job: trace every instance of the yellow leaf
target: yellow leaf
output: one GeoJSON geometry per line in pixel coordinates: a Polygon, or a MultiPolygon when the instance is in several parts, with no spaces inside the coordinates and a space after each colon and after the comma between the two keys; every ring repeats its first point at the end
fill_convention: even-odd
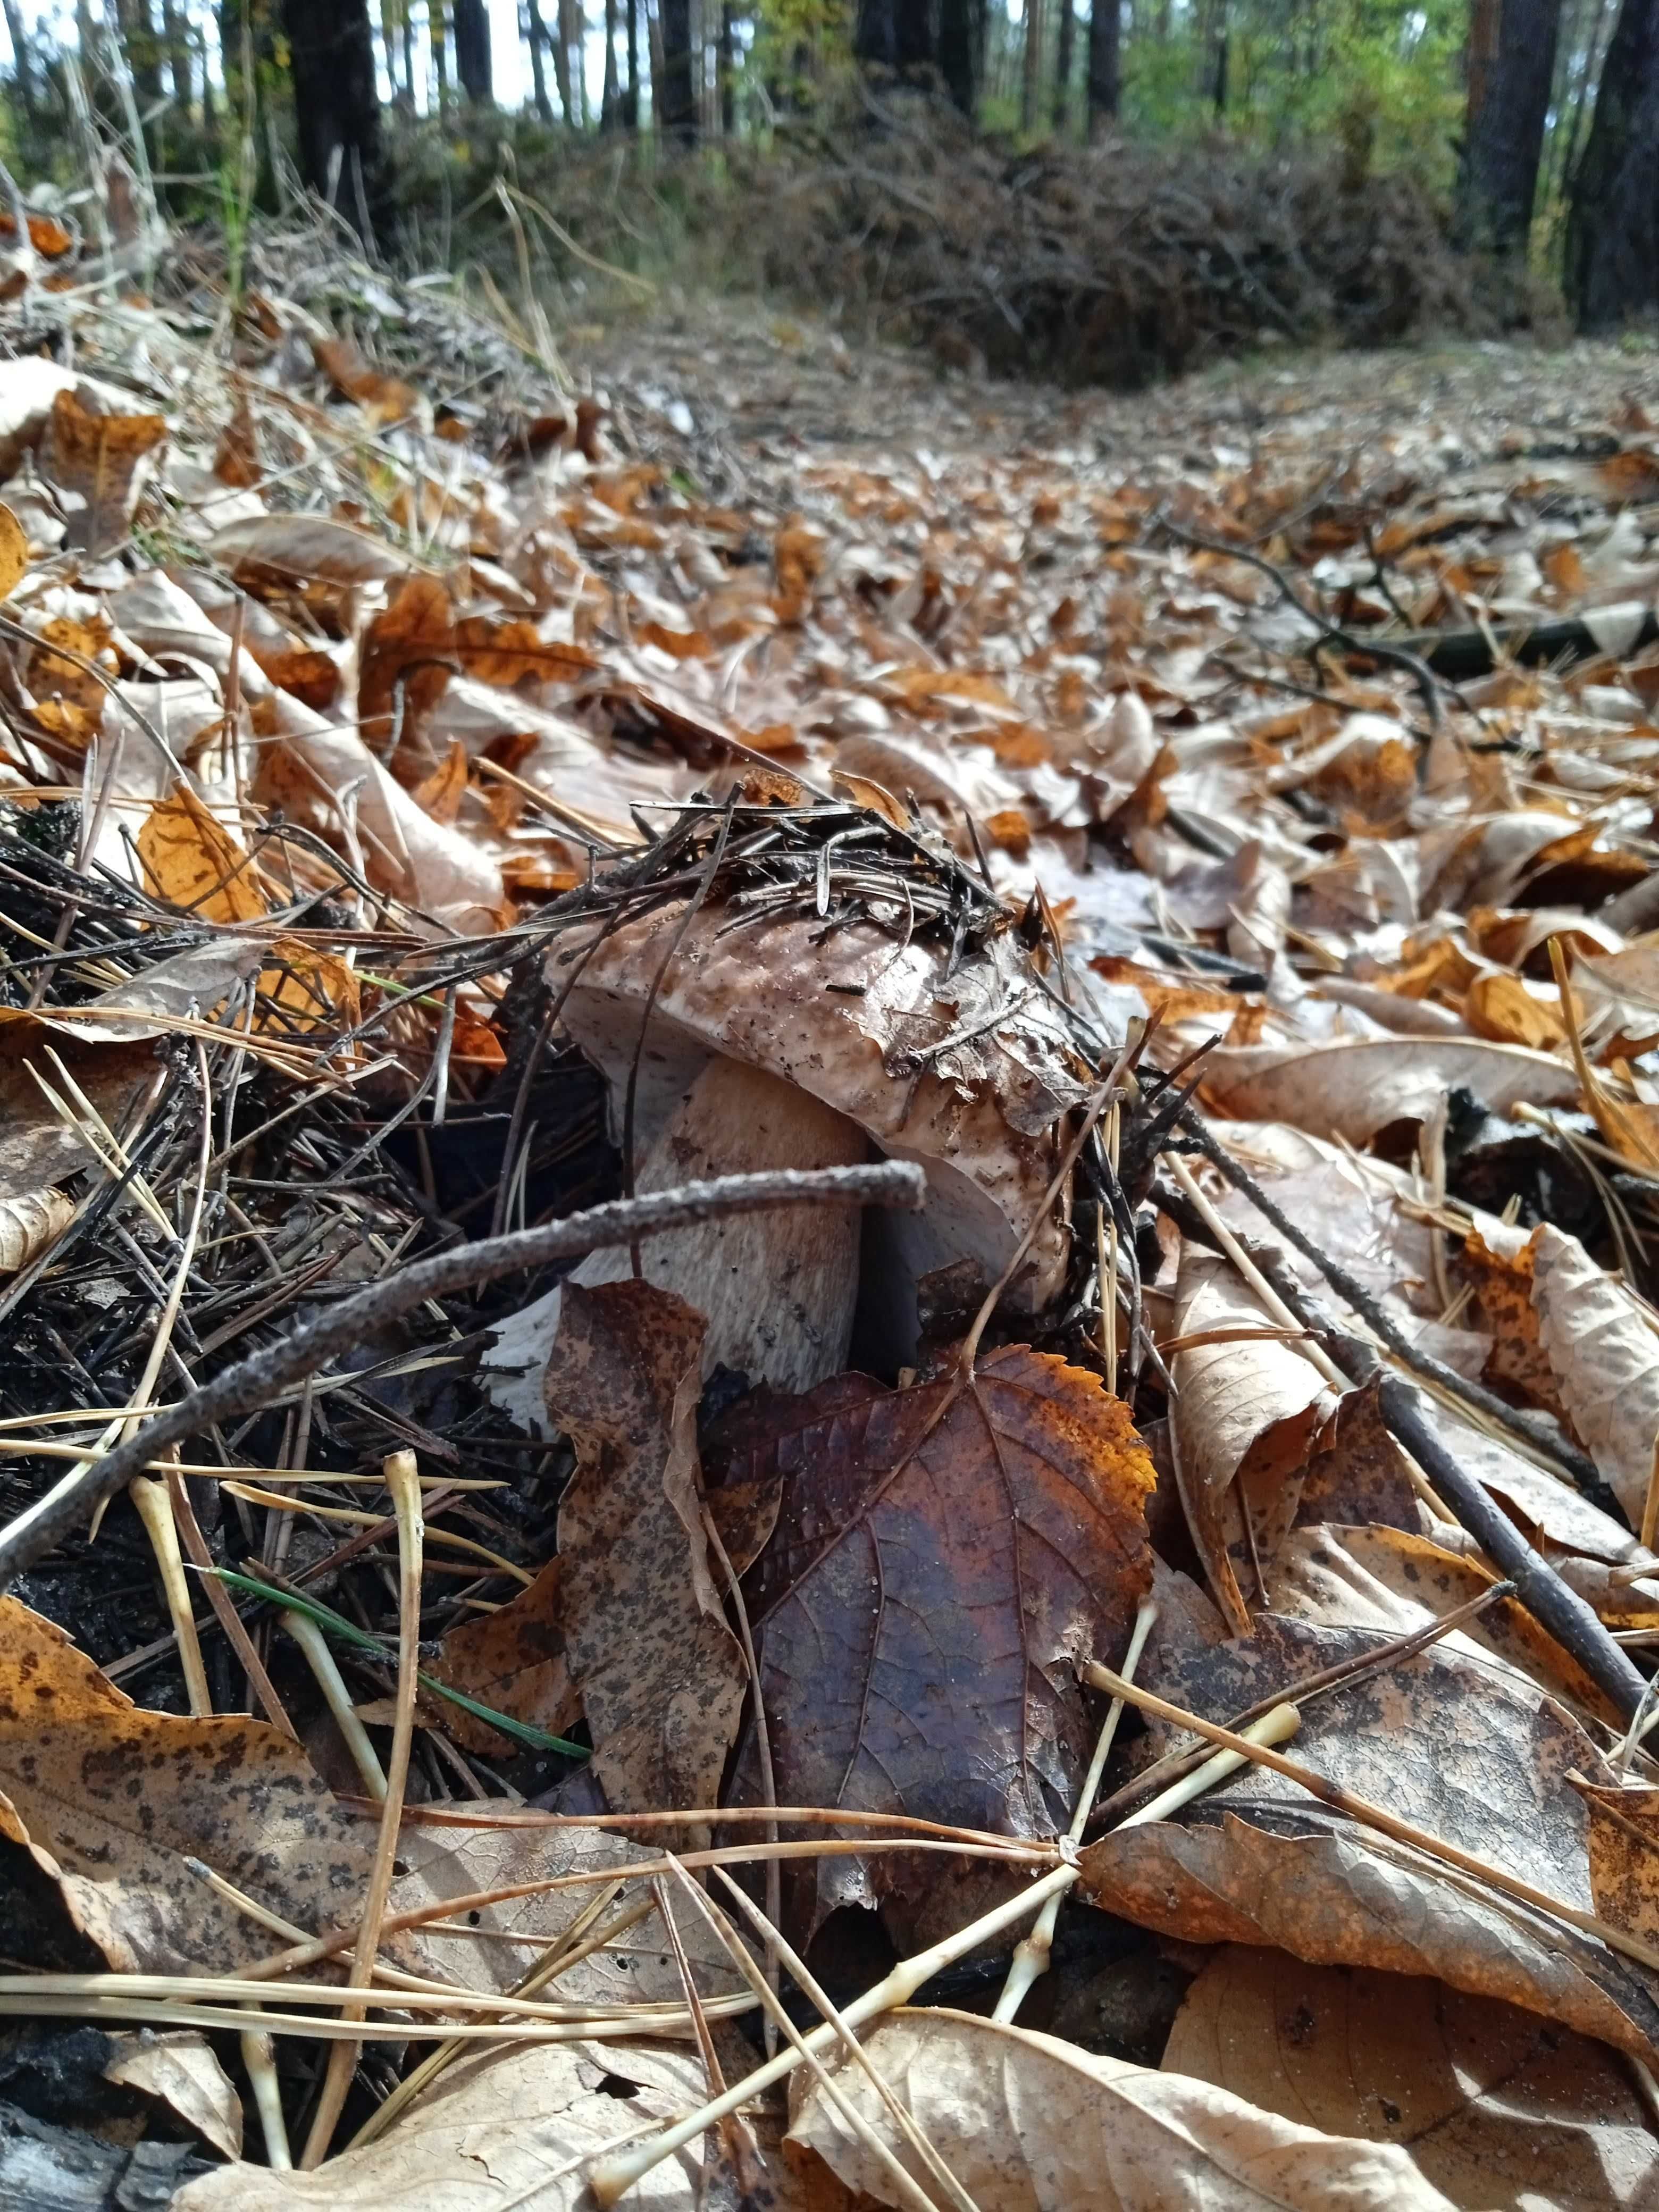
{"type": "Polygon", "coordinates": [[[206,921],[234,924],[265,919],[269,908],[252,870],[248,855],[186,785],[178,784],[170,798],[156,804],[138,832],[137,851],[149,878],[164,898],[206,921]]]}

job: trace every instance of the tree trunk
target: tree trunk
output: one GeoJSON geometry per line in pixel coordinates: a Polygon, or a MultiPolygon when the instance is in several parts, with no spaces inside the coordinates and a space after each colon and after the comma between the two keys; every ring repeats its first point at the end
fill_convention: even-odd
{"type": "Polygon", "coordinates": [[[737,51],[734,24],[734,10],[731,0],[722,0],[719,42],[719,90],[722,135],[728,139],[734,135],[736,127],[735,85],[737,69],[737,51]]]}
{"type": "Polygon", "coordinates": [[[33,52],[18,0],[3,0],[3,13],[14,56],[14,84],[26,113],[33,114],[36,102],[33,52]]]}
{"type": "Polygon", "coordinates": [[[1024,0],[1024,40],[1022,72],[1021,112],[1022,127],[1028,134],[1036,129],[1039,113],[1042,60],[1043,0],[1024,0]]]}
{"type": "Polygon", "coordinates": [[[553,117],[546,85],[545,56],[548,37],[538,0],[527,0],[526,18],[532,80],[532,96],[537,114],[543,122],[551,124],[553,117]]]}
{"type": "Polygon", "coordinates": [[[184,10],[176,0],[164,0],[163,11],[164,34],[174,102],[181,118],[189,116],[193,92],[191,40],[184,10]]]}
{"type": "Polygon", "coordinates": [[[567,127],[574,129],[576,121],[576,111],[573,101],[568,47],[565,34],[565,12],[563,0],[554,0],[556,14],[556,32],[550,41],[553,56],[556,83],[564,121],[567,127]]]}
{"type": "Polygon", "coordinates": [[[1091,139],[1115,124],[1119,112],[1121,87],[1121,0],[1092,0],[1088,42],[1087,126],[1091,139]]]}
{"type": "Polygon", "coordinates": [[[429,33],[436,87],[438,110],[441,119],[447,118],[451,106],[451,93],[448,51],[449,28],[447,11],[441,0],[431,0],[429,9],[429,33]]]}
{"type": "Polygon", "coordinates": [[[971,119],[975,114],[983,66],[984,10],[981,0],[941,0],[936,63],[953,102],[962,113],[971,119]]]}
{"type": "Polygon", "coordinates": [[[1581,331],[1602,330],[1659,307],[1659,0],[1624,0],[1604,63],[1589,137],[1573,183],[1567,239],[1566,280],[1581,331]]]}
{"type": "Polygon", "coordinates": [[[696,130],[696,104],[692,59],[690,0],[659,0],[659,15],[662,51],[660,82],[653,90],[659,130],[664,137],[690,143],[695,140],[696,130]]]}
{"type": "Polygon", "coordinates": [[[617,128],[621,120],[622,98],[619,77],[617,44],[619,28],[617,0],[605,0],[605,64],[600,117],[600,131],[609,132],[617,128]]]}
{"type": "Polygon", "coordinates": [[[159,43],[149,0],[118,0],[117,17],[122,44],[141,108],[151,106],[161,98],[159,43]]]}
{"type": "Polygon", "coordinates": [[[367,243],[381,191],[380,110],[376,88],[374,50],[367,0],[283,0],[283,21],[289,46],[301,173],[307,186],[332,201],[367,243]]]}
{"type": "Polygon", "coordinates": [[[867,65],[873,64],[902,75],[931,65],[936,58],[931,32],[927,0],[858,0],[854,45],[856,59],[867,65]]]}
{"type": "Polygon", "coordinates": [[[409,112],[412,114],[416,107],[414,14],[411,0],[404,0],[401,26],[401,34],[404,70],[404,88],[409,112]]]}
{"type": "Polygon", "coordinates": [[[628,66],[628,82],[622,105],[622,118],[626,129],[637,132],[639,123],[640,89],[639,0],[625,0],[624,15],[628,66]]]}
{"type": "Polygon", "coordinates": [[[1071,92],[1074,63],[1075,16],[1073,0],[1060,0],[1056,58],[1053,116],[1054,131],[1063,138],[1069,136],[1071,125],[1071,92]]]}
{"type": "Polygon", "coordinates": [[[1523,256],[1532,217],[1553,74],[1562,0],[1475,0],[1470,23],[1466,127],[1459,173],[1455,234],[1459,245],[1507,257],[1523,256]]]}
{"type": "Polygon", "coordinates": [[[457,73],[466,98],[478,106],[493,104],[493,81],[489,20],[485,0],[453,0],[453,16],[457,73]]]}

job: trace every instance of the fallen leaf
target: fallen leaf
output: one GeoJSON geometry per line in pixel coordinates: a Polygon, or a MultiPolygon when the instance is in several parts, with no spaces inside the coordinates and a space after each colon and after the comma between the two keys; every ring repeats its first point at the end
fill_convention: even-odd
{"type": "MultiPolygon", "coordinates": [[[[1448,2199],[1418,2172],[1404,2150],[1296,2124],[1207,2082],[1086,2053],[1060,2039],[941,2008],[899,2011],[862,2038],[871,2061],[981,2212],[1449,2212],[1448,2199]]],[[[890,2173],[815,2085],[794,2117],[788,2140],[812,2149],[849,2188],[884,2204],[903,2203],[890,2173]]],[[[929,2179],[915,2151],[898,2135],[865,2073],[842,2063],[831,2075],[842,2097],[921,2183],[929,2179]]]]}
{"type": "MultiPolygon", "coordinates": [[[[598,2042],[466,2051],[377,2142],[343,2151],[313,2172],[276,2172],[254,2165],[229,2165],[191,2181],[173,2197],[172,2212],[381,2212],[416,2204],[425,2212],[477,2212],[483,2203],[514,2204],[542,2212],[576,2212],[587,2201],[585,2167],[601,2154],[677,2117],[707,2094],[701,2058],[670,2051],[598,2042]]],[[[639,2183],[628,2201],[644,2212],[698,2212],[694,2177],[679,2160],[668,2160],[639,2183]]]]}
{"type": "Polygon", "coordinates": [[[1581,1243],[1546,1223],[1534,1234],[1534,1300],[1542,1342],[1564,1406],[1578,1435],[1634,1528],[1640,1526],[1659,1440],[1659,1337],[1618,1284],[1590,1260],[1581,1243]]]}
{"type": "Polygon", "coordinates": [[[436,578],[416,574],[404,580],[385,611],[370,620],[362,637],[358,686],[358,726],[363,744],[397,770],[400,762],[413,764],[422,758],[422,733],[427,714],[449,683],[454,641],[453,611],[447,587],[436,578]]]}
{"type": "Polygon", "coordinates": [[[214,559],[234,573],[246,568],[304,582],[315,578],[345,586],[384,580],[408,574],[417,564],[384,541],[324,514],[271,514],[228,524],[209,542],[214,559]]]}
{"type": "Polygon", "coordinates": [[[748,1684],[743,1654],[725,1619],[724,1591],[715,1587],[702,1516],[695,1421],[701,1386],[702,1318],[681,1300],[647,1284],[627,1280],[587,1291],[568,1285],[545,1383],[548,1415],[570,1436],[578,1466],[558,1509],[566,1662],[592,1735],[594,1772],[615,1810],[714,1805],[748,1684]]]}
{"type": "Polygon", "coordinates": [[[1229,1945],[1215,1954],[1187,1993],[1162,2062],[1165,2069],[1208,2081],[1260,2108],[1327,2133],[1399,2146],[1421,2179],[1469,2212],[1502,2203],[1562,2206],[1644,2203],[1652,2191],[1659,2151],[1650,2114],[1625,2066],[1604,2046],[1511,2006],[1469,1996],[1422,1978],[1358,1968],[1312,1967],[1282,1953],[1229,1945]]]}
{"type": "MultiPolygon", "coordinates": [[[[1091,1741],[1073,1667],[1085,1651],[1121,1648],[1152,1571],[1143,1517],[1153,1468],[1124,1408],[1093,1376],[1020,1346],[981,1358],[974,1383],[952,1398],[949,1379],[891,1392],[856,1374],[823,1384],[803,1399],[768,1401],[738,1410],[712,1444],[728,1479],[784,1478],[777,1529],[744,1583],[769,1723],[779,1802],[898,1813],[1025,1837],[1064,1826],[1091,1741]]],[[[924,1911],[948,1911],[951,1881],[929,1861],[920,1872],[897,1854],[827,1860],[795,1886],[795,1921],[811,1929],[839,1904],[879,1904],[900,1941],[924,1911]]],[[[738,1768],[738,1802],[757,1802],[752,1730],[738,1768]]]]}
{"type": "Polygon", "coordinates": [[[127,538],[150,457],[169,435],[167,418],[158,415],[100,412],[73,388],[60,391],[54,398],[41,456],[42,472],[60,489],[85,502],[70,516],[68,543],[95,556],[112,550],[127,538]]]}
{"type": "MultiPolygon", "coordinates": [[[[1314,1965],[1357,1965],[1435,1978],[1475,1995],[1504,2000],[1651,2061],[1659,2043],[1659,1981],[1569,1925],[1473,1883],[1443,1865],[1326,1808],[1285,1778],[1253,1766],[1200,1799],[1182,1819],[1111,1832],[1083,1853],[1083,1890],[1103,1908],[1186,1942],[1238,1942],[1279,1948],[1314,1965]]],[[[1583,1911],[1594,1910],[1586,1844],[1587,1814],[1565,1775],[1575,1767],[1595,1781],[1606,1773],[1591,1739],[1557,1704],[1507,1671],[1436,1646],[1364,1683],[1333,1691],[1306,1706],[1293,1750],[1297,1760],[1405,1820],[1583,1911]]],[[[1323,1630],[1262,1615],[1249,1641],[1180,1654],[1161,1644],[1147,1686],[1204,1717],[1225,1719],[1271,1692],[1387,1640],[1379,1632],[1323,1630]]]]}
{"type": "Polygon", "coordinates": [[[97,1155],[53,1110],[30,1071],[29,1062],[61,1097],[64,1087],[44,1051],[46,1042],[68,1068],[78,1085],[118,1134],[126,1131],[129,1117],[156,1081],[161,1068],[149,1046],[142,1043],[90,1044],[70,1036],[52,1036],[40,1026],[25,1019],[9,1026],[9,1033],[0,1040],[0,1198],[27,1198],[92,1165],[97,1155]]]}
{"type": "Polygon", "coordinates": [[[49,1188],[0,1198],[0,1275],[15,1274],[26,1267],[61,1235],[76,1214],[75,1202],[59,1189],[49,1188]]]}
{"type": "Polygon", "coordinates": [[[104,2079],[165,2102],[175,2116],[228,2160],[240,2159],[242,2151],[243,2117],[240,2099],[204,2033],[191,2030],[157,2032],[144,2030],[111,2037],[112,2052],[103,2069],[104,2079]]]}
{"type": "Polygon", "coordinates": [[[1428,1121],[1449,1091],[1464,1088],[1492,1112],[1502,1113],[1518,1102],[1540,1107],[1575,1105],[1579,1096],[1577,1076],[1566,1063],[1514,1046],[1458,1038],[1394,1037],[1322,1045],[1224,1047],[1206,1060],[1204,1089],[1220,1111],[1242,1120],[1284,1121],[1316,1135],[1343,1138],[1362,1146],[1395,1121],[1428,1121]]]}
{"type": "Polygon", "coordinates": [[[342,1813],[297,1744],[270,1724],[245,1717],[187,1718],[135,1707],[56,1626],[8,1596],[0,1602],[0,1832],[56,1881],[72,1924],[94,1943],[116,1972],[233,1972],[269,1953],[271,1937],[185,1867],[187,1857],[202,1861],[279,1915],[320,1933],[359,1906],[372,1860],[373,1831],[342,1813]]]}
{"type": "Polygon", "coordinates": [[[203,921],[234,925],[264,920],[270,909],[251,858],[186,783],[178,782],[170,797],[155,806],[137,831],[137,849],[153,889],[166,901],[203,921]]]}

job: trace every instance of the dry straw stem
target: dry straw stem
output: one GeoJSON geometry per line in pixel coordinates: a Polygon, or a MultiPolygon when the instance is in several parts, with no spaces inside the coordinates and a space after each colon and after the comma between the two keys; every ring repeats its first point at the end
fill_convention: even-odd
{"type": "MultiPolygon", "coordinates": [[[[399,1542],[399,1648],[395,1721],[386,1779],[386,1801],[357,1941],[349,1978],[352,1989],[366,1989],[371,1984],[394,1872],[398,1832],[413,1741],[419,1652],[421,1591],[424,1527],[417,1466],[412,1453],[402,1451],[388,1455],[383,1468],[397,1513],[399,1542]]],[[[326,2156],[357,2059],[352,2045],[342,2043],[331,2051],[316,2111],[301,2163],[302,2170],[313,2170],[326,2156]]]]}
{"type": "Polygon", "coordinates": [[[262,1407],[289,1384],[324,1367],[342,1343],[367,1340],[379,1328],[430,1299],[468,1289],[508,1273],[731,1215],[792,1205],[863,1203],[921,1210],[927,1186],[921,1169],[908,1163],[886,1162],[871,1165],[724,1177],[607,1204],[538,1228],[479,1241],[414,1264],[332,1308],[155,1416],[147,1427],[94,1463],[76,1468],[0,1532],[0,1589],[38,1561],[128,1483],[158,1451],[225,1418],[262,1407]]]}
{"type": "MultiPolygon", "coordinates": [[[[1506,1896],[1576,1928],[1640,1965],[1659,1971],[1659,1948],[1567,1902],[1554,1898],[1483,1860],[1393,1815],[1257,1741],[1154,1696],[1096,1662],[1085,1669],[1087,1679],[1096,1686],[1127,1698],[1144,1712],[1194,1733],[1297,1784],[1318,1801],[1386,1836],[1437,1859],[1506,1896]]],[[[1138,1822],[1153,1817],[1151,1807],[1136,1817],[1138,1822]]]]}
{"type": "MultiPolygon", "coordinates": [[[[800,2051],[790,2047],[694,2114],[637,2148],[602,2160],[588,2171],[589,2185],[601,2207],[611,2205],[655,2166],[764,2089],[792,2072],[806,2050],[820,2054],[843,2033],[907,2002],[928,1979],[1069,1890],[1079,1877],[1073,1848],[1073,1858],[974,1922],[895,1966],[884,1979],[845,2008],[837,2024],[828,2020],[805,2039],[800,2051]]],[[[1234,1747],[1206,1762],[1198,1771],[1133,1817],[1138,1822],[1160,1818],[1235,1771],[1245,1755],[1234,1747]]],[[[1276,1739],[1294,1732],[1300,1721],[1294,1706],[1281,1704],[1256,1724],[1249,1738],[1238,1740],[1254,1748],[1259,1735],[1276,1739]]]]}

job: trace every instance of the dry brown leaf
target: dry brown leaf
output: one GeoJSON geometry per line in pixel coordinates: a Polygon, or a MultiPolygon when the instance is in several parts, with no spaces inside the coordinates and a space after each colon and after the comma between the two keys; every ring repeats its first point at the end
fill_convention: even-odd
{"type": "MultiPolygon", "coordinates": [[[[694,2107],[708,2094],[702,2060],[690,2053],[609,2043],[507,2047],[465,2054],[377,2142],[343,2151],[313,2172],[279,2172],[255,2165],[229,2165],[192,2180],[174,2196],[170,2212],[380,2212],[418,2205],[422,2212],[482,2212],[485,2205],[516,2205],[535,2212],[575,2212],[589,2203],[584,2176],[588,2161],[694,2107]]],[[[641,2212],[698,2212],[695,2169],[672,2159],[645,2177],[627,2200],[641,2212]]]]}
{"type": "MultiPolygon", "coordinates": [[[[1651,2060],[1659,2045],[1659,1981],[1565,1924],[1480,1886],[1322,1806],[1288,1780],[1254,1766],[1203,1797],[1181,1820],[1113,1832],[1084,1852],[1085,1893],[1107,1909],[1185,1941],[1267,1944],[1316,1965],[1358,1965],[1436,1978],[1462,1990],[1517,2005],[1651,2060]]],[[[1304,1707],[1295,1759],[1376,1805],[1583,1911],[1594,1910],[1586,1844],[1587,1814],[1566,1777],[1571,1768],[1600,1780],[1607,1772],[1590,1738],[1555,1701],[1485,1658],[1437,1647],[1304,1707]]],[[[1206,1717],[1224,1719],[1337,1661],[1349,1659],[1388,1640],[1379,1631],[1326,1630],[1264,1615],[1249,1641],[1180,1654],[1160,1646],[1147,1686],[1206,1717]]]]}
{"type": "Polygon", "coordinates": [[[64,1193],[53,1188],[0,1198],[0,1275],[14,1274],[26,1267],[61,1235],[76,1214],[75,1202],[64,1193]]]}
{"type": "Polygon", "coordinates": [[[1357,1968],[1314,1968],[1282,1953],[1231,1946],[1218,1952],[1190,1987],[1163,2059],[1164,2069],[1212,2083],[1264,2110],[1328,2133],[1400,2146],[1418,2174],[1469,2212],[1502,2204],[1577,2206],[1647,2203],[1659,2179],[1659,2139],[1631,2073],[1607,2048],[1513,2007],[1472,1996],[1428,1979],[1357,1968]]]}
{"type": "Polygon", "coordinates": [[[1277,1326],[1229,1261],[1184,1243],[1176,1290],[1174,1335],[1178,1339],[1218,1334],[1224,1340],[1177,1351],[1173,1356],[1170,1418],[1183,1481],[1202,1490],[1210,1510],[1218,1512],[1234,1483],[1251,1522],[1256,1553],[1269,1557],[1295,1518],[1300,1486],[1291,1480],[1304,1464],[1313,1432],[1325,1419],[1333,1404],[1323,1376],[1293,1345],[1245,1332],[1264,1332],[1277,1326]]]}
{"type": "Polygon", "coordinates": [[[105,2080],[165,2102],[177,2117],[227,2159],[240,2159],[242,2151],[243,2115],[240,2099],[204,2033],[192,2030],[156,2032],[147,2029],[111,2037],[111,2054],[102,2070],[105,2080]]]}
{"type": "Polygon", "coordinates": [[[441,825],[453,826],[457,823],[468,786],[469,765],[465,748],[453,741],[439,765],[413,789],[416,804],[441,825]]]}
{"type": "Polygon", "coordinates": [[[1463,1016],[1473,1034],[1480,1038],[1551,1053],[1565,1045],[1568,1032],[1557,1006],[1533,993],[1519,975],[1497,973],[1478,976],[1471,982],[1463,1001],[1463,1016]]]}
{"type": "Polygon", "coordinates": [[[104,1118],[119,1134],[159,1076],[161,1068],[148,1044],[131,1042],[93,1044],[61,1033],[54,1035],[26,1018],[10,1025],[0,1043],[0,1197],[27,1197],[92,1165],[97,1155],[52,1111],[28,1066],[29,1061],[61,1096],[64,1087],[44,1054],[48,1043],[104,1118]]]}
{"type": "Polygon", "coordinates": [[[160,415],[99,412],[73,389],[65,389],[54,398],[41,455],[42,471],[60,490],[85,503],[70,516],[68,543],[95,556],[112,550],[127,538],[150,457],[169,435],[167,420],[160,415]]]}
{"type": "Polygon", "coordinates": [[[1212,1053],[1205,1063],[1205,1090],[1220,1111],[1242,1120],[1284,1121],[1318,1136],[1341,1137],[1362,1146],[1395,1121],[1428,1121],[1449,1090],[1462,1088],[1500,1115],[1519,1102],[1542,1107],[1574,1105],[1578,1098],[1578,1079],[1567,1064],[1516,1046],[1456,1038],[1391,1037],[1320,1045],[1224,1047],[1212,1053]]]}
{"type": "Polygon", "coordinates": [[[357,721],[362,740],[379,759],[388,759],[407,782],[419,780],[410,770],[427,756],[420,738],[427,715],[450,681],[454,641],[453,611],[447,590],[438,579],[418,574],[404,581],[385,611],[370,620],[361,640],[357,721]]]}
{"type": "Polygon", "coordinates": [[[1545,1223],[1534,1233],[1534,1301],[1542,1341],[1566,1413],[1634,1528],[1639,1528],[1659,1439],[1659,1337],[1620,1285],[1592,1261],[1577,1241],[1545,1223]]]}
{"type": "MultiPolygon", "coordinates": [[[[982,2212],[1449,2212],[1448,2202],[1395,2147],[1328,2135],[1280,2118],[1206,2081],[1090,2054],[1056,2038],[942,2008],[899,2011],[863,2039],[872,2063],[982,2212]]],[[[847,2185],[887,2205],[902,2203],[890,2172],[815,2085],[794,2116],[789,2138],[824,2159],[847,2185]]],[[[865,2073],[844,2062],[833,2069],[841,2094],[921,2182],[928,2179],[915,2152],[902,2141],[865,2073]]]]}
{"type": "Polygon", "coordinates": [[[57,1882],[70,1919],[118,1972],[234,1972],[269,1952],[270,1936],[186,1869],[185,1858],[199,1859],[286,1918],[321,1932],[359,1902],[368,1875],[374,1832],[341,1812],[298,1745],[270,1724],[245,1717],[188,1718],[136,1708],[56,1626],[8,1596],[0,1601],[0,1832],[57,1882]]]}
{"type": "Polygon", "coordinates": [[[1542,1407],[1565,1421],[1565,1415],[1549,1358],[1542,1341],[1540,1316],[1535,1305],[1535,1240],[1530,1241],[1511,1257],[1491,1247],[1477,1229],[1467,1237],[1460,1259],[1460,1273],[1474,1285],[1479,1317],[1492,1340],[1483,1369],[1484,1378],[1516,1392],[1526,1403],[1542,1407]]]}
{"type": "MultiPolygon", "coordinates": [[[[779,1802],[893,1812],[1016,1834],[1050,1833],[1067,1811],[1091,1744],[1073,1668],[1085,1651],[1121,1648],[1152,1569],[1143,1517],[1153,1469],[1125,1409],[1093,1376],[1020,1346],[981,1358],[975,1383],[952,1398],[950,1379],[890,1392],[862,1376],[843,1376],[799,1400],[751,1401],[708,1443],[730,1478],[784,1477],[777,1529],[744,1583],[769,1723],[779,1802]]],[[[841,1903],[879,1903],[901,1941],[922,1917],[948,1915],[955,1882],[931,1862],[919,1869],[900,1856],[828,1859],[793,1887],[795,1918],[810,1928],[841,1903]]],[[[753,1744],[747,1737],[736,1782],[743,1802],[757,1798],[753,1744]]]]}
{"type": "Polygon", "coordinates": [[[317,363],[341,394],[362,404],[377,423],[388,424],[400,421],[418,410],[419,397],[409,384],[374,368],[349,338],[313,339],[312,349],[317,363]]]}
{"type": "Polygon", "coordinates": [[[216,533],[209,546],[215,560],[234,573],[246,568],[304,583],[314,579],[347,586],[384,580],[406,574],[418,564],[391,545],[345,523],[321,514],[272,514],[232,523],[216,533]]]}
{"type": "Polygon", "coordinates": [[[725,1591],[716,1588],[701,1510],[695,1416],[701,1391],[702,1319],[682,1300],[648,1284],[629,1280],[588,1290],[568,1285],[544,1387],[549,1416],[570,1436],[578,1464],[558,1510],[567,1663],[592,1734],[594,1772],[615,1810],[713,1805],[740,1715],[748,1680],[741,1650],[725,1619],[725,1591]]]}

